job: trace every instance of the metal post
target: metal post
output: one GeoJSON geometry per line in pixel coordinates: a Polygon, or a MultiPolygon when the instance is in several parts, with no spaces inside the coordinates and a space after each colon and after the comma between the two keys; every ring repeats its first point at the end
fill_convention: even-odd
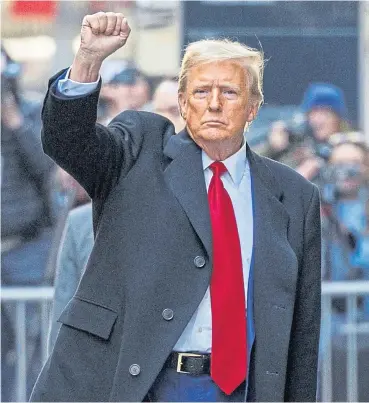
{"type": "Polygon", "coordinates": [[[354,402],[358,401],[358,359],[357,338],[355,329],[355,325],[357,316],[357,299],[356,295],[349,295],[347,298],[347,321],[348,325],[347,346],[347,396],[348,402],[354,402]]]}
{"type": "Polygon", "coordinates": [[[23,301],[18,301],[16,304],[16,347],[17,357],[16,380],[16,398],[18,402],[24,402],[27,400],[26,395],[27,363],[26,344],[26,328],[25,313],[26,315],[25,302],[23,301]]]}
{"type": "Polygon", "coordinates": [[[41,302],[41,337],[42,359],[42,365],[44,365],[47,359],[48,353],[48,341],[49,319],[49,305],[48,301],[45,301],[41,302]]]}
{"type": "Polygon", "coordinates": [[[367,142],[369,145],[369,116],[368,112],[369,108],[369,35],[369,1],[360,1],[358,9],[359,15],[358,17],[359,21],[358,44],[359,47],[358,52],[358,59],[359,67],[358,65],[359,79],[358,87],[359,95],[359,118],[360,126],[365,136],[367,142]]]}
{"type": "Polygon", "coordinates": [[[322,377],[322,402],[332,402],[332,345],[331,341],[332,337],[332,308],[331,295],[327,294],[322,296],[322,316],[324,324],[325,325],[323,331],[328,331],[328,335],[323,335],[327,337],[326,346],[326,351],[324,351],[322,369],[323,370],[322,377]]]}

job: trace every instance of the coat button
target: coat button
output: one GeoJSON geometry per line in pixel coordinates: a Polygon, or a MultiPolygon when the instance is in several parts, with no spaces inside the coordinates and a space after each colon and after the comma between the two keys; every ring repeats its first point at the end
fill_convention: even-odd
{"type": "Polygon", "coordinates": [[[129,367],[129,371],[132,376],[136,376],[139,375],[140,371],[140,366],[137,364],[133,364],[129,367]]]}
{"type": "Polygon", "coordinates": [[[163,310],[162,315],[165,320],[169,321],[174,318],[174,313],[172,309],[167,308],[163,310]]]}
{"type": "Polygon", "coordinates": [[[204,257],[202,256],[196,256],[194,260],[194,263],[197,268],[201,268],[205,266],[206,262],[204,257]]]}

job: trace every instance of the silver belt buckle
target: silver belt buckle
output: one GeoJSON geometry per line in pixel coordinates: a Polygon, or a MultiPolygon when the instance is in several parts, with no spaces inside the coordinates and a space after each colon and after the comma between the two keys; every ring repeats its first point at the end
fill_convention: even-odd
{"type": "Polygon", "coordinates": [[[203,356],[201,354],[187,353],[178,353],[177,369],[175,370],[179,373],[189,374],[191,372],[183,371],[181,368],[183,363],[182,360],[183,357],[199,357],[203,356]]]}

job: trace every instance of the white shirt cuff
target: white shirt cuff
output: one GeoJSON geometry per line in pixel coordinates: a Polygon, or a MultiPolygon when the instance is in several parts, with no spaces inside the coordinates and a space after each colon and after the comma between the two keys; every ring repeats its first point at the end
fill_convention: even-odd
{"type": "Polygon", "coordinates": [[[82,83],[74,81],[68,78],[70,74],[71,66],[66,73],[64,78],[58,79],[57,86],[58,92],[65,96],[70,97],[80,96],[87,95],[93,92],[98,86],[99,81],[100,79],[100,75],[97,81],[90,83],[82,83]]]}

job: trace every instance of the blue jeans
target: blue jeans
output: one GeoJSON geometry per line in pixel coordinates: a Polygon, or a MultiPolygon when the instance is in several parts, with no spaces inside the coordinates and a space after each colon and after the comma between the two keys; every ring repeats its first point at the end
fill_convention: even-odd
{"type": "Polygon", "coordinates": [[[246,390],[246,382],[243,382],[231,395],[227,395],[221,391],[219,387],[215,384],[209,375],[194,375],[177,373],[175,369],[164,367],[153,384],[147,396],[150,402],[243,402],[247,399],[245,398],[246,390]]]}

